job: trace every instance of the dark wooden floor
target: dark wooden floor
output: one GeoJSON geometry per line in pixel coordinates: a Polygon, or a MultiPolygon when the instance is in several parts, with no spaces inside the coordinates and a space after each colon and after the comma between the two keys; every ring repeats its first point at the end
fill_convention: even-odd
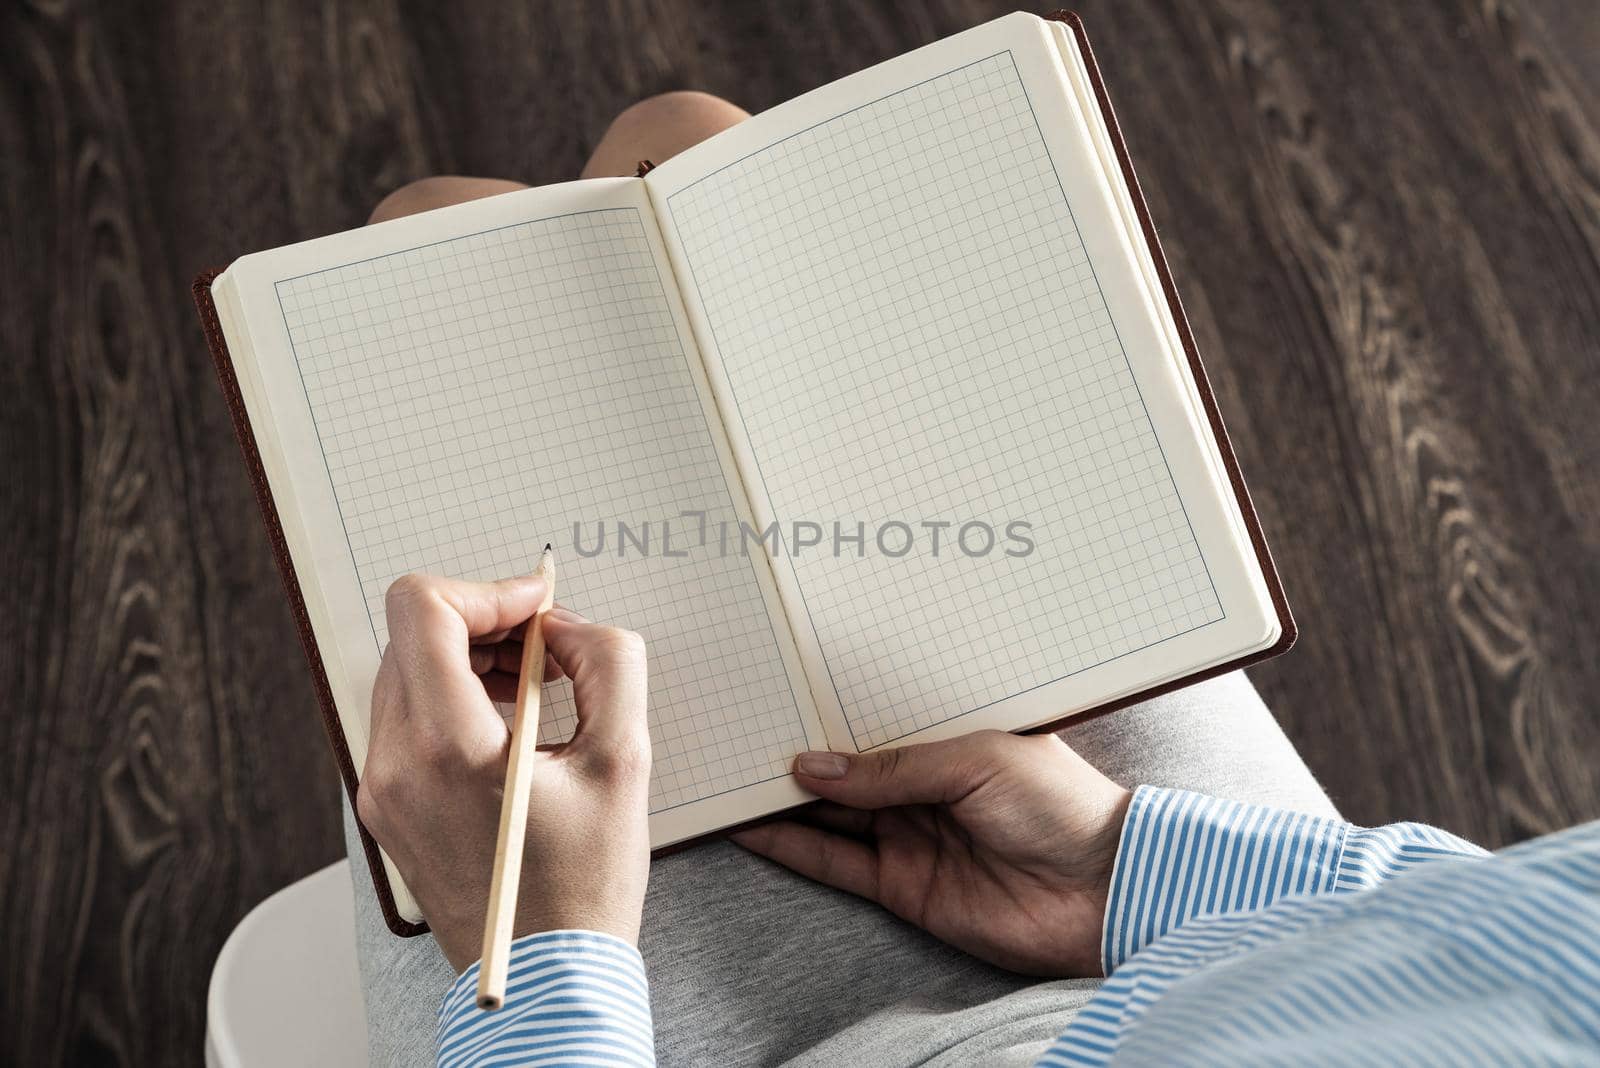
{"type": "MultiPolygon", "coordinates": [[[[813,8],[787,0],[539,5],[181,3],[170,7],[36,1],[0,13],[0,580],[0,946],[0,1062],[27,1065],[198,1062],[209,964],[233,923],[268,892],[339,856],[337,793],[301,659],[186,293],[191,274],[242,253],[358,224],[381,195],[417,175],[456,171],[546,182],[574,174],[612,113],[637,97],[673,87],[704,87],[756,109],[1004,10],[1007,1],[921,0],[813,8]]],[[[1285,5],[1259,0],[1127,4],[1086,0],[1083,10],[1304,632],[1300,648],[1254,677],[1338,802],[1356,819],[1427,818],[1494,845],[1600,815],[1600,278],[1600,18],[1593,4],[1331,2],[1285,5]]]]}

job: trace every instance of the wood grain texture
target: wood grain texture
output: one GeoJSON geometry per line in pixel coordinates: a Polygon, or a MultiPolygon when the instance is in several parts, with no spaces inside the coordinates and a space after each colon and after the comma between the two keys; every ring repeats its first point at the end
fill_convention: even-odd
{"type": "MultiPolygon", "coordinates": [[[[42,0],[0,8],[0,511],[7,611],[0,612],[0,1019],[0,1064],[198,1063],[209,965],[234,922],[264,895],[339,856],[338,792],[294,635],[184,286],[195,271],[245,252],[356,225],[391,188],[427,173],[474,173],[547,183],[575,174],[612,115],[636,98],[669,88],[702,87],[755,110],[1008,9],[974,0],[798,5],[777,0],[529,5],[178,3],[165,8],[42,0]]],[[[1085,0],[1083,12],[1304,634],[1297,650],[1254,676],[1312,766],[1353,819],[1431,819],[1493,846],[1600,814],[1600,654],[1600,113],[1594,5],[1493,2],[1275,4],[1267,0],[1125,3],[1085,0]]]]}

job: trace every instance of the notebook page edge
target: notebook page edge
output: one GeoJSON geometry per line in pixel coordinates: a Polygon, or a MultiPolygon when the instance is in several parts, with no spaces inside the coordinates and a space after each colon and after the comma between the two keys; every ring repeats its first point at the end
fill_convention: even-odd
{"type": "MultiPolygon", "coordinates": [[[[1170,364],[1181,382],[1188,402],[1190,420],[1197,436],[1206,443],[1214,490],[1227,502],[1226,511],[1240,545],[1249,545],[1250,538],[1238,500],[1225,470],[1222,455],[1205,414],[1199,390],[1177,334],[1177,326],[1160,284],[1151,255],[1137,222],[1131,195],[1110,144],[1104,117],[1089,85],[1087,70],[1075,36],[1065,24],[1051,20],[1050,25],[1062,55],[1064,84],[1068,87],[1094,143],[1107,184],[1107,193],[1117,205],[1120,229],[1126,251],[1137,261],[1144,286],[1145,303],[1159,326],[1170,364]]],[[[1251,587],[1267,625],[1259,642],[1249,652],[1272,645],[1282,630],[1261,572],[1253,570],[1251,587]]]]}

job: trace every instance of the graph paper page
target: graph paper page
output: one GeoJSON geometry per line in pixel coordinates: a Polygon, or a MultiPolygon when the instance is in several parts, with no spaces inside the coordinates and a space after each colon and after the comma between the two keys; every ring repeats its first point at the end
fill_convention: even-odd
{"type": "Polygon", "coordinates": [[[774,568],[833,741],[865,749],[989,726],[1024,727],[1184,672],[1260,641],[1267,628],[1199,431],[1100,182],[1061,167],[1060,156],[1095,159],[1082,134],[1048,136],[1040,113],[1068,126],[1052,37],[1030,16],[1010,16],[789,103],[656,170],[648,181],[759,521],[821,526],[821,545],[793,540],[774,568]],[[1005,535],[1025,523],[1026,542],[1005,535]]]}
{"type": "MultiPolygon", "coordinates": [[[[747,513],[638,181],[528,191],[430,224],[434,230],[374,233],[358,255],[346,244],[250,265],[255,298],[280,320],[283,346],[257,358],[300,510],[319,544],[317,568],[348,675],[366,693],[388,635],[383,595],[393,579],[412,570],[482,580],[529,569],[547,540],[558,550],[558,600],[592,619],[638,630],[649,647],[652,837],[658,845],[801,799],[787,772],[816,718],[764,561],[697,548],[694,523],[679,522],[674,545],[664,542],[662,521],[699,511],[707,523],[736,522],[747,513]],[[618,520],[635,532],[626,553],[617,542],[618,520]]],[[[570,737],[575,721],[569,683],[547,687],[541,741],[570,737]]]]}

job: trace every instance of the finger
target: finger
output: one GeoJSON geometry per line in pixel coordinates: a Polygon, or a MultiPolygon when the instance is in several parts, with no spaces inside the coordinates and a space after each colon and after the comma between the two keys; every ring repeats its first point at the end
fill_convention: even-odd
{"type": "Polygon", "coordinates": [[[633,632],[589,622],[569,611],[555,610],[543,617],[542,627],[548,654],[572,681],[578,722],[573,747],[581,751],[585,746],[613,746],[632,754],[649,753],[649,740],[646,716],[647,692],[646,654],[643,640],[633,632]]]}
{"type": "Polygon", "coordinates": [[[519,673],[523,648],[522,643],[509,641],[494,645],[476,645],[469,647],[469,661],[474,672],[481,676],[493,671],[498,671],[513,674],[519,673]]]}
{"type": "Polygon", "coordinates": [[[878,868],[876,851],[864,843],[824,830],[789,821],[777,821],[734,833],[731,837],[735,843],[813,880],[873,901],[878,901],[878,868]]]}
{"type": "Polygon", "coordinates": [[[819,802],[806,809],[804,816],[805,821],[831,831],[861,839],[871,839],[875,831],[876,812],[869,810],[851,808],[830,802],[819,802]]]}
{"type": "Polygon", "coordinates": [[[519,676],[501,671],[492,671],[481,676],[483,687],[491,701],[504,704],[514,704],[519,684],[519,676]]]}
{"type": "Polygon", "coordinates": [[[807,752],[796,759],[795,776],[800,785],[823,798],[851,807],[871,809],[902,805],[952,803],[964,797],[994,773],[1000,760],[992,742],[983,734],[945,741],[913,745],[862,754],[807,752]]]}
{"type": "Polygon", "coordinates": [[[475,582],[423,574],[408,574],[395,581],[386,594],[386,608],[391,632],[398,640],[410,636],[431,634],[443,627],[464,629],[467,639],[490,636],[500,631],[507,631],[530,618],[541,604],[546,593],[546,579],[532,574],[486,582],[475,582]]]}
{"type": "MultiPolygon", "coordinates": [[[[480,644],[489,645],[508,640],[522,641],[528,621],[525,620],[508,628],[495,631],[483,636],[471,638],[472,644],[480,644]]],[[[566,610],[560,602],[554,602],[552,608],[566,610]]]]}
{"type": "MultiPolygon", "coordinates": [[[[469,647],[469,662],[474,672],[480,676],[492,671],[501,671],[515,675],[520,673],[523,644],[519,641],[506,641],[496,646],[476,645],[469,647]]],[[[553,682],[564,676],[560,667],[547,653],[541,678],[545,682],[553,682]]]]}
{"type": "Polygon", "coordinates": [[[417,722],[454,740],[450,744],[495,747],[504,745],[504,725],[491,706],[473,664],[471,639],[507,630],[531,616],[546,595],[545,579],[528,576],[483,584],[416,574],[404,576],[391,585],[385,599],[390,642],[385,654],[413,697],[404,707],[429,713],[417,722]]]}
{"type": "MultiPolygon", "coordinates": [[[[492,701],[514,704],[520,685],[520,674],[494,670],[479,677],[492,701]]],[[[557,671],[552,678],[548,671],[544,682],[548,684],[558,680],[561,676],[557,671]]]]}

